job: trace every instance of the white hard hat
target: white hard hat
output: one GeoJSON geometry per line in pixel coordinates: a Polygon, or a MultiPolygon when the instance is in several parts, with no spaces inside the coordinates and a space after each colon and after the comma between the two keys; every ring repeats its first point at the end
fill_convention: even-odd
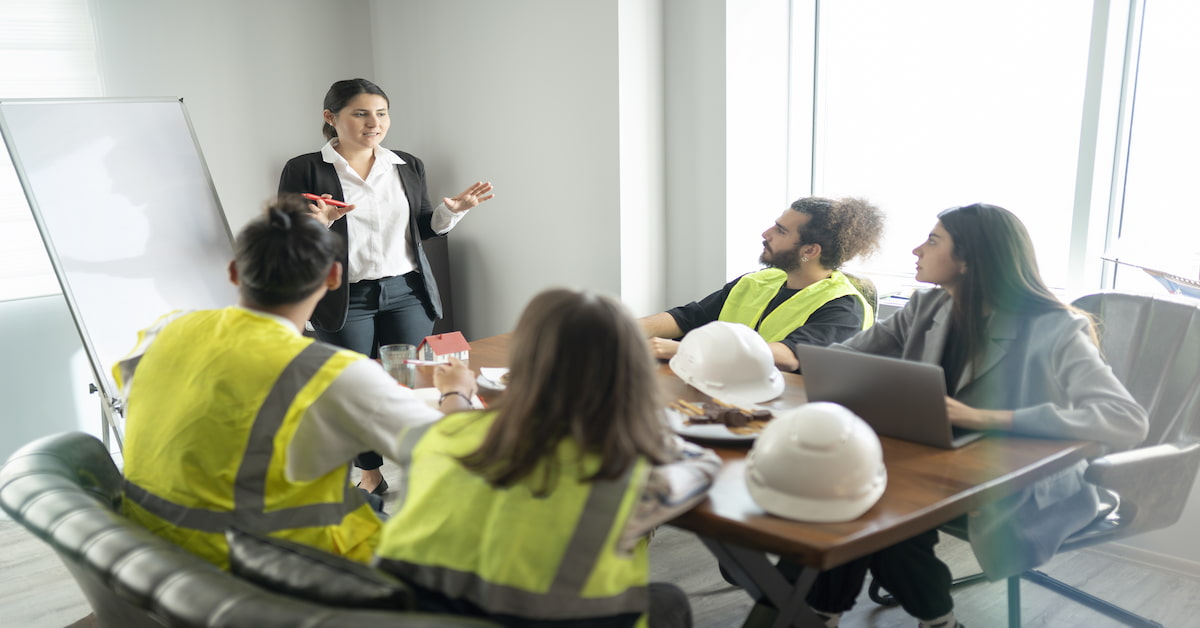
{"type": "Polygon", "coordinates": [[[814,402],[779,414],[766,425],[747,455],[745,478],[750,495],[759,506],[769,513],[795,520],[815,522],[840,522],[855,520],[873,506],[883,494],[887,480],[880,440],[864,421],[844,406],[826,402],[814,402]]]}
{"type": "Polygon", "coordinates": [[[736,405],[749,405],[770,400],[780,395],[784,388],[783,377],[774,364],[774,359],[769,346],[759,334],[743,324],[720,321],[714,321],[691,331],[683,337],[676,354],[669,362],[670,367],[681,379],[708,395],[736,405]]]}

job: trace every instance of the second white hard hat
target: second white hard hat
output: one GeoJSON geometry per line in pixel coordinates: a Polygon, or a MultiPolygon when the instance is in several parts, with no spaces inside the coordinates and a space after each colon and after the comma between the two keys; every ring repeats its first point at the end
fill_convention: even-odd
{"type": "Polygon", "coordinates": [[[732,404],[745,406],[767,401],[780,395],[785,387],[783,377],[774,364],[774,359],[768,344],[759,334],[743,324],[720,321],[714,321],[691,331],[683,337],[676,354],[669,362],[671,369],[684,381],[710,396],[732,404]]]}
{"type": "Polygon", "coordinates": [[[879,438],[862,419],[841,405],[817,401],[779,414],[766,425],[747,455],[745,479],[749,493],[756,503],[769,513],[796,520],[815,522],[841,522],[856,519],[873,506],[883,494],[888,479],[879,438]]]}

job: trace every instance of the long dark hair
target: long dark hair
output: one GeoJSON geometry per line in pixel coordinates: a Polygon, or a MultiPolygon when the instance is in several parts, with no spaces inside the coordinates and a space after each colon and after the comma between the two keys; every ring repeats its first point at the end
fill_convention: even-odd
{"type": "Polygon", "coordinates": [[[300,302],[321,286],[334,262],[341,255],[342,239],[310,215],[307,202],[297,194],[284,194],[267,202],[264,213],[251,221],[239,232],[235,244],[235,258],[238,274],[239,290],[243,297],[258,305],[270,307],[300,302]]]}
{"type": "Polygon", "coordinates": [[[522,480],[543,464],[543,476],[534,479],[534,494],[547,495],[553,488],[560,470],[556,467],[554,453],[563,438],[571,438],[585,451],[600,456],[600,467],[585,480],[619,479],[641,455],[656,463],[665,461],[668,432],[662,414],[654,363],[639,327],[617,300],[592,292],[552,288],[535,296],[523,312],[513,334],[510,355],[509,385],[489,432],[479,448],[461,459],[466,468],[483,476],[494,486],[506,487],[522,480]]]}
{"type": "Polygon", "coordinates": [[[1033,244],[1023,223],[1010,211],[1001,207],[987,204],[974,204],[945,210],[938,214],[941,224],[953,241],[953,254],[956,259],[965,263],[965,272],[954,291],[952,324],[964,339],[967,359],[973,363],[982,358],[985,339],[986,315],[987,311],[1003,311],[1030,317],[1056,310],[1078,311],[1058,299],[1048,288],[1040,275],[1033,244]]]}
{"type": "MultiPolygon", "coordinates": [[[[341,80],[332,84],[324,97],[323,109],[336,114],[348,104],[350,100],[361,94],[372,94],[381,96],[390,105],[390,101],[382,89],[371,81],[361,78],[341,80]]],[[[323,134],[328,141],[338,136],[334,127],[326,122],[322,128],[323,134]]]]}

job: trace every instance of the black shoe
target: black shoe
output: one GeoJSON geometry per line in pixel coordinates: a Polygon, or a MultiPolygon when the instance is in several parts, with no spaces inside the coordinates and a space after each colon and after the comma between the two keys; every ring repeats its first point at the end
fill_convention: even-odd
{"type": "MultiPolygon", "coordinates": [[[[387,483],[386,479],[384,479],[369,493],[377,496],[382,496],[387,492],[389,487],[387,483]]],[[[361,482],[356,484],[356,488],[361,488],[361,482]]]]}

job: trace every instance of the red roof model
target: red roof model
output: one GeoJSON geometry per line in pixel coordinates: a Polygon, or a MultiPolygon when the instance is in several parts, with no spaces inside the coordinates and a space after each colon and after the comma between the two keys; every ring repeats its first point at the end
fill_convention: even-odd
{"type": "Polygon", "coordinates": [[[417,348],[419,352],[424,351],[427,347],[434,355],[439,356],[453,355],[465,352],[469,352],[470,348],[469,344],[461,332],[455,331],[425,337],[417,348]]]}

